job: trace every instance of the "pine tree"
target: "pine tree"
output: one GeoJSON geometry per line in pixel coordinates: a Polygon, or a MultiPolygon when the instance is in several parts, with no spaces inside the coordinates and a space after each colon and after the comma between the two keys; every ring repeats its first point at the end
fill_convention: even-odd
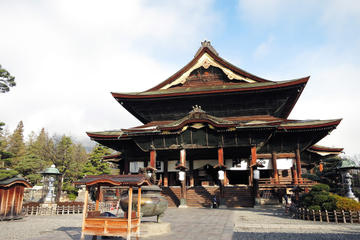
{"type": "Polygon", "coordinates": [[[107,155],[111,154],[111,150],[103,145],[98,144],[91,150],[93,151],[89,154],[89,158],[88,161],[85,165],[83,170],[83,174],[86,175],[92,175],[109,174],[110,172],[109,164],[103,161],[103,157],[107,155]]]}
{"type": "Polygon", "coordinates": [[[16,166],[19,162],[22,156],[24,156],[25,152],[25,146],[23,133],[24,131],[24,126],[22,121],[20,121],[13,133],[9,138],[8,146],[7,151],[13,155],[10,165],[11,168],[15,168],[16,166]]]}

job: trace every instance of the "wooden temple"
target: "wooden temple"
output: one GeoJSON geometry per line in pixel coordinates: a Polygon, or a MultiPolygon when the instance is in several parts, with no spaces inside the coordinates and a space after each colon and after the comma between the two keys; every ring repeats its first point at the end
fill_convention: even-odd
{"type": "Polygon", "coordinates": [[[0,181],[0,220],[11,220],[18,219],[22,218],[22,209],[24,192],[24,188],[32,188],[31,184],[25,179],[21,177],[14,177],[6,179],[0,181]]]}
{"type": "Polygon", "coordinates": [[[342,119],[320,120],[294,120],[288,118],[310,77],[305,77],[293,80],[277,81],[268,80],[249,73],[222,59],[208,41],[204,41],[192,60],[185,66],[166,80],[146,91],[130,93],[112,93],[113,97],[130,113],[143,124],[134,128],[86,133],[93,140],[120,152],[116,157],[122,174],[136,174],[140,167],[150,166],[158,169],[157,176],[159,183],[163,188],[163,194],[169,197],[169,205],[210,206],[212,197],[222,198],[227,206],[252,206],[253,202],[252,188],[253,184],[253,171],[256,166],[260,171],[260,180],[272,188],[308,183],[301,175],[319,163],[319,159],[308,158],[313,152],[323,151],[314,145],[337,127],[342,119]]]}

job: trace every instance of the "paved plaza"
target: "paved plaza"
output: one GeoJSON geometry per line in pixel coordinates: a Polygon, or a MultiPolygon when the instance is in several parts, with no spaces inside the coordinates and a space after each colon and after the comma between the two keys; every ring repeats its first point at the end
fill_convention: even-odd
{"type": "MultiPolygon", "coordinates": [[[[278,240],[285,239],[298,240],[309,239],[313,240],[352,239],[356,240],[360,239],[360,224],[342,224],[324,223],[291,219],[284,215],[282,209],[254,209],[250,208],[232,209],[205,209],[189,208],[185,209],[169,208],[162,221],[171,223],[171,233],[164,235],[142,238],[148,240],[190,240],[194,239],[239,240],[249,239],[278,240]]],[[[18,221],[0,222],[0,239],[13,240],[76,240],[80,239],[81,225],[82,214],[76,215],[52,216],[31,216],[18,221]]],[[[147,221],[155,221],[155,218],[143,218],[147,221]]],[[[122,239],[120,238],[106,238],[109,239],[122,239]]],[[[92,239],[88,235],[87,240],[92,239]]]]}

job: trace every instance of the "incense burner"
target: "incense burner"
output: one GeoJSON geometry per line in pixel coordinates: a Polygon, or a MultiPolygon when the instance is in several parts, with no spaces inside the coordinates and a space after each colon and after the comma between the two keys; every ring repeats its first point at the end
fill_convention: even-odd
{"type": "MultiPolygon", "coordinates": [[[[164,213],[168,206],[168,202],[167,201],[164,197],[160,195],[161,189],[159,186],[155,185],[150,185],[152,186],[145,186],[141,188],[141,213],[143,217],[157,216],[157,220],[159,220],[159,217],[164,213]]],[[[121,209],[125,212],[127,212],[129,199],[128,195],[126,195],[121,198],[120,203],[121,209]]],[[[133,201],[132,208],[135,209],[137,208],[137,198],[138,194],[136,190],[135,189],[133,196],[133,201]]]]}

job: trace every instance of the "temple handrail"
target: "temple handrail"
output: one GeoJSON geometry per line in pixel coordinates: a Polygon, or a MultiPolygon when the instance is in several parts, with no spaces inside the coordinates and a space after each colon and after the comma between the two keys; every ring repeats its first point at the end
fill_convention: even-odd
{"type": "Polygon", "coordinates": [[[318,183],[314,181],[306,178],[287,179],[280,179],[278,180],[274,178],[261,178],[258,183],[260,184],[258,185],[293,185],[297,183],[297,184],[304,185],[313,185],[318,183]]]}

